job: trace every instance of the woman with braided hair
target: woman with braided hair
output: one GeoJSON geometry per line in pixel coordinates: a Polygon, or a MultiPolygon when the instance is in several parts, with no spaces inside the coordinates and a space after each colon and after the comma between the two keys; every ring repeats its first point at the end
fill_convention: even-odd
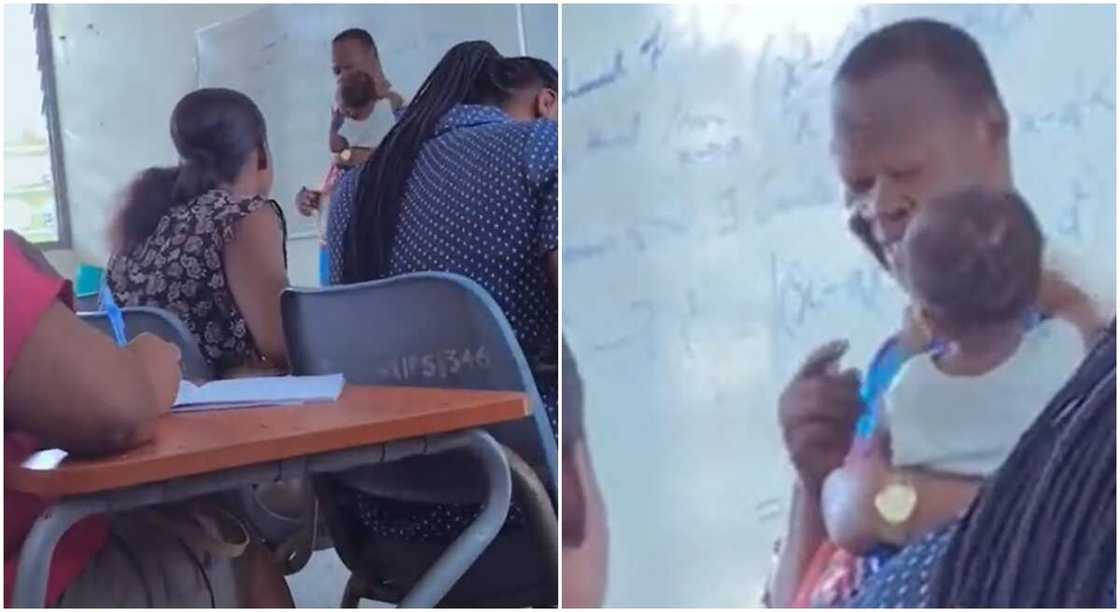
{"type": "MultiPolygon", "coordinates": [[[[415,272],[434,271],[457,273],[478,282],[502,308],[532,369],[555,435],[557,423],[557,318],[558,179],[557,72],[547,61],[528,57],[503,57],[489,42],[471,41],[452,46],[431,72],[396,123],[361,169],[347,173],[333,192],[327,230],[332,283],[355,283],[415,272]]],[[[370,496],[339,488],[336,502],[355,522],[355,531],[375,537],[374,546],[385,552],[397,545],[413,550],[425,542],[438,552],[457,536],[478,512],[478,507],[404,503],[370,496]]],[[[524,528],[521,512],[515,504],[502,534],[524,528]]]]}
{"type": "Polygon", "coordinates": [[[1115,473],[1116,451],[1116,321],[1065,388],[1055,396],[993,480],[989,482],[956,531],[934,573],[930,603],[935,607],[1115,607],[1116,483],[1115,473]]]}

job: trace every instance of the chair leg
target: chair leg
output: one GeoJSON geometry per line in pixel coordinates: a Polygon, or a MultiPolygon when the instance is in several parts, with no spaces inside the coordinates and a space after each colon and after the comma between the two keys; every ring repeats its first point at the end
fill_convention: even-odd
{"type": "Polygon", "coordinates": [[[352,573],[347,582],[340,605],[341,608],[358,608],[363,594],[365,590],[363,581],[356,575],[352,573]]]}
{"type": "Polygon", "coordinates": [[[515,497],[525,512],[535,536],[540,545],[542,571],[545,577],[545,586],[541,594],[540,607],[557,607],[558,595],[555,587],[558,570],[558,529],[556,512],[547,490],[530,465],[514,451],[503,445],[503,450],[510,465],[515,497]]]}

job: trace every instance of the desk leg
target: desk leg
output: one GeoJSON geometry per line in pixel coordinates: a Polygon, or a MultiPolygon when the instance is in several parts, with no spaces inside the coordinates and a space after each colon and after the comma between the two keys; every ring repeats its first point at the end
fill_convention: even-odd
{"type": "Polygon", "coordinates": [[[448,548],[420,579],[400,603],[400,607],[434,608],[481,555],[497,535],[504,523],[509,511],[512,488],[510,467],[502,447],[487,433],[481,430],[472,430],[436,439],[428,449],[426,453],[436,453],[454,449],[463,449],[478,457],[486,474],[489,490],[487,499],[480,514],[448,548]]]}
{"type": "Polygon", "coordinates": [[[103,510],[98,504],[82,501],[69,503],[64,501],[47,508],[37,519],[22,546],[19,561],[15,583],[13,589],[12,606],[18,608],[33,608],[46,607],[47,585],[51,561],[56,546],[63,535],[80,520],[103,510]]]}

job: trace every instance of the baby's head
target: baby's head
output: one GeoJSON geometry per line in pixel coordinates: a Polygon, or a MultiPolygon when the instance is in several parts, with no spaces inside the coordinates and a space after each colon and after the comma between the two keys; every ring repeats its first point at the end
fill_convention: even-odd
{"type": "Polygon", "coordinates": [[[336,104],[346,117],[353,120],[363,120],[369,117],[376,98],[376,91],[372,77],[364,71],[358,70],[346,71],[337,78],[336,104]]]}
{"type": "Polygon", "coordinates": [[[958,340],[1019,322],[1037,301],[1041,277],[1043,237],[1036,219],[1025,201],[1015,193],[973,187],[948,194],[925,204],[909,224],[901,244],[901,278],[935,334],[948,340],[958,340]]]}

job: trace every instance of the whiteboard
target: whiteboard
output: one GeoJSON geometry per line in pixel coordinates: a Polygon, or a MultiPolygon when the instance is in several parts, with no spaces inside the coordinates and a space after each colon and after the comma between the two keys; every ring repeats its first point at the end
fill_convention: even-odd
{"type": "MultiPolygon", "coordinates": [[[[296,213],[293,199],[301,186],[317,188],[322,182],[330,160],[326,141],[335,82],[331,70],[331,40],[338,32],[351,27],[365,28],[376,39],[386,76],[408,101],[446,51],[453,45],[466,40],[488,40],[504,55],[530,54],[557,64],[556,6],[480,5],[266,5],[242,17],[198,30],[196,37],[199,87],[229,87],[246,93],[257,103],[265,117],[277,170],[273,195],[284,207],[292,237],[314,233],[314,222],[296,213]]],[[[384,134],[392,127],[392,118],[388,105],[380,102],[371,118],[384,134]]]]}
{"type": "Polygon", "coordinates": [[[828,154],[830,80],[844,53],[869,30],[907,16],[932,16],[960,25],[979,38],[1012,116],[1014,170],[1017,184],[1036,210],[1051,241],[1075,257],[1090,288],[1115,303],[1115,14],[1112,6],[826,6],[565,6],[563,13],[563,324],[588,385],[587,426],[593,458],[604,488],[612,539],[608,604],[627,606],[757,606],[774,538],[783,530],[792,479],[776,420],[776,395],[808,350],[837,336],[853,341],[848,363],[863,368],[877,344],[896,327],[903,306],[899,293],[845,229],[837,177],[828,154]]]}

